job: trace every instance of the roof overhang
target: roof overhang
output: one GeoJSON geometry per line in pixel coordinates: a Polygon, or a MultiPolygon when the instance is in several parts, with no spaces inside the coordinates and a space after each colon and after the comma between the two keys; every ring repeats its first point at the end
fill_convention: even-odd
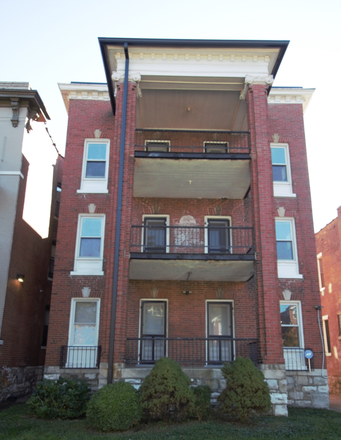
{"type": "Polygon", "coordinates": [[[309,104],[315,90],[314,88],[307,89],[299,87],[272,87],[270,93],[268,97],[268,104],[301,104],[303,107],[303,113],[305,112],[309,104]]]}
{"type": "Polygon", "coordinates": [[[129,76],[133,79],[138,79],[140,88],[150,88],[185,89],[189,90],[198,89],[206,90],[213,87],[217,90],[243,90],[245,76],[259,78],[271,75],[275,77],[282,59],[289,43],[288,41],[238,40],[186,40],[99,38],[99,40],[112,107],[115,114],[114,82],[123,78],[126,58],[124,44],[128,44],[129,62],[129,76]]]}
{"type": "Polygon", "coordinates": [[[21,89],[16,87],[12,88],[8,88],[6,87],[2,88],[0,84],[0,101],[6,101],[16,99],[20,102],[24,101],[26,106],[28,104],[31,109],[36,111],[39,115],[38,121],[45,121],[45,119],[51,120],[48,114],[44,104],[39,94],[36,90],[26,89],[21,89]]]}
{"type": "Polygon", "coordinates": [[[100,100],[109,101],[108,87],[106,83],[95,83],[73,82],[69,83],[71,84],[63,83],[58,83],[67,112],[69,111],[69,103],[70,99],[100,100]]]}

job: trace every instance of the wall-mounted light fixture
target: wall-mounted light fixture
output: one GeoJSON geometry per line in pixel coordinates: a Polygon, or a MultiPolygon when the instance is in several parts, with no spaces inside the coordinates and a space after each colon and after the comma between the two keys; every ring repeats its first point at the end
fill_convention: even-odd
{"type": "Polygon", "coordinates": [[[185,289],[187,289],[182,292],[183,293],[187,295],[188,295],[193,292],[191,291],[189,291],[188,284],[189,279],[191,274],[191,272],[188,272],[186,283],[185,289]]]}
{"type": "Polygon", "coordinates": [[[25,275],[21,274],[17,274],[16,279],[21,283],[23,283],[25,278],[25,275]]]}

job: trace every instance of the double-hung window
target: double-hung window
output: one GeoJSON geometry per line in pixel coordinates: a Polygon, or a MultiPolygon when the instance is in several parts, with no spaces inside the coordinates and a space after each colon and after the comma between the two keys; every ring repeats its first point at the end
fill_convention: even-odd
{"type": "Polygon", "coordinates": [[[273,180],[274,196],[281,197],[295,197],[295,194],[293,194],[292,186],[291,171],[290,163],[289,148],[288,144],[271,144],[272,171],[273,175],[273,180]]]}
{"type": "Polygon", "coordinates": [[[85,140],[83,161],[81,185],[79,192],[96,193],[104,193],[108,192],[108,172],[109,150],[109,140],[100,139],[85,140]]]}
{"type": "Polygon", "coordinates": [[[96,214],[88,215],[79,214],[77,237],[74,270],[71,274],[74,275],[103,275],[103,257],[104,235],[105,216],[96,214]]]}
{"type": "Polygon", "coordinates": [[[281,278],[303,278],[299,273],[295,231],[295,226],[294,219],[286,218],[279,218],[275,220],[276,234],[277,261],[278,271],[278,277],[281,278]]]}

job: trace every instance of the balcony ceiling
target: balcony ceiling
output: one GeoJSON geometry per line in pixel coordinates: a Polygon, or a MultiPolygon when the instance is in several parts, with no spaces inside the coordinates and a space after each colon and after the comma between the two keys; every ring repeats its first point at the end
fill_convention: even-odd
{"type": "Polygon", "coordinates": [[[213,260],[206,261],[190,260],[138,260],[130,259],[129,278],[139,280],[169,280],[186,281],[189,272],[191,272],[190,281],[220,281],[243,282],[248,281],[254,273],[254,261],[219,261],[213,260]]]}
{"type": "MultiPolygon", "coordinates": [[[[136,115],[136,128],[190,129],[213,130],[248,131],[247,114],[247,103],[239,98],[242,85],[238,85],[237,90],[229,91],[215,90],[214,87],[219,87],[213,84],[210,90],[177,90],[143,89],[141,84],[142,92],[142,97],[137,100],[136,115]]],[[[183,85],[180,80],[179,86],[183,85]]]]}
{"type": "Polygon", "coordinates": [[[135,158],[134,177],[134,186],[133,193],[134,197],[180,198],[215,198],[244,199],[250,185],[250,179],[249,160],[228,160],[188,159],[135,158]]]}

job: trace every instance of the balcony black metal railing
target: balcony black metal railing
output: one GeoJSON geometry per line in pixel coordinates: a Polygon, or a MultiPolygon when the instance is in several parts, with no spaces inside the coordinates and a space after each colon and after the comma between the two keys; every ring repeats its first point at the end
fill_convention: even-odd
{"type": "Polygon", "coordinates": [[[101,355],[101,346],[61,346],[60,357],[60,368],[99,368],[101,355]]]}
{"type": "Polygon", "coordinates": [[[131,225],[130,251],[133,253],[170,254],[185,254],[248,255],[254,254],[253,227],[230,227],[214,229],[214,233],[219,232],[210,241],[210,230],[208,227],[192,226],[167,226],[131,225]]]}
{"type": "Polygon", "coordinates": [[[179,363],[180,365],[189,367],[211,365],[220,365],[225,362],[231,362],[238,356],[251,359],[255,364],[259,364],[258,347],[258,339],[250,338],[229,338],[225,337],[199,338],[165,338],[156,337],[130,338],[126,338],[125,365],[135,365],[152,364],[162,357],[168,357],[179,363]]]}
{"type": "MultiPolygon", "coordinates": [[[[283,350],[284,357],[286,370],[291,371],[309,371],[309,367],[312,372],[314,369],[314,357],[309,361],[305,358],[305,354],[306,348],[292,347],[284,347],[283,350]]],[[[319,353],[315,353],[316,356],[319,353]]]]}
{"type": "Polygon", "coordinates": [[[236,155],[240,154],[249,155],[250,151],[250,139],[249,132],[235,131],[212,131],[194,130],[150,129],[135,129],[135,152],[144,152],[146,156],[154,157],[160,153],[170,156],[181,153],[202,154],[217,154],[218,156],[222,154],[236,155]]]}

